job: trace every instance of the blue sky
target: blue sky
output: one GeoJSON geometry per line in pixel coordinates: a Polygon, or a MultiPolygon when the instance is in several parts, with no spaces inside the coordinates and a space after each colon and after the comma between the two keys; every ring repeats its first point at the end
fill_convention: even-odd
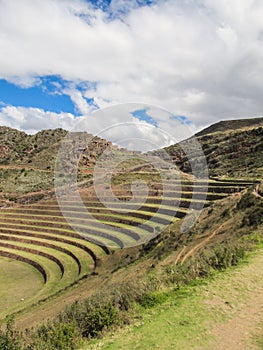
{"type": "MultiPolygon", "coordinates": [[[[261,77],[263,73],[262,29],[263,3],[259,1],[204,0],[200,1],[178,0],[114,0],[110,1],[62,0],[1,0],[0,8],[0,124],[24,130],[31,133],[43,128],[63,127],[69,129],[83,117],[89,118],[94,111],[119,104],[130,104],[130,110],[126,109],[127,122],[134,120],[150,124],[157,129],[165,130],[172,135],[166,140],[160,131],[160,144],[182,137],[178,129],[178,123],[188,127],[190,134],[220,120],[262,116],[263,106],[261,77]]],[[[90,132],[95,132],[97,126],[108,127],[113,123],[123,122],[122,116],[117,113],[107,117],[99,117],[107,119],[107,123],[97,117],[96,123],[87,123],[90,132]]],[[[138,125],[138,134],[142,134],[143,126],[138,125]]]]}
{"type": "MultiPolygon", "coordinates": [[[[82,115],[82,111],[78,107],[72,100],[68,92],[66,92],[68,87],[72,85],[70,80],[64,80],[60,75],[48,75],[44,76],[35,76],[36,82],[29,86],[24,85],[20,83],[20,80],[13,82],[6,79],[0,79],[0,106],[4,107],[9,106],[31,108],[37,108],[47,112],[61,113],[63,112],[78,116],[82,115]]],[[[115,15],[120,16],[120,14],[127,15],[132,9],[146,6],[150,6],[157,2],[156,0],[138,0],[132,1],[128,0],[120,2],[121,6],[116,2],[109,0],[85,0],[85,2],[93,5],[95,9],[100,9],[112,20],[114,20],[115,15]]],[[[140,111],[132,111],[132,115],[137,117],[140,120],[146,121],[153,125],[157,126],[156,121],[148,115],[144,109],[140,111]]],[[[74,83],[76,89],[81,92],[88,86],[94,86],[94,82],[85,81],[81,82],[79,81],[74,83]]],[[[91,110],[95,110],[99,108],[92,97],[88,98],[81,96],[91,108],[91,110]]]]}
{"type": "Polygon", "coordinates": [[[141,110],[136,110],[131,112],[132,115],[142,121],[144,121],[156,127],[158,126],[157,122],[147,113],[147,109],[139,109],[141,110]]]}
{"type": "Polygon", "coordinates": [[[39,85],[27,88],[23,88],[9,82],[3,79],[0,80],[0,99],[3,105],[10,105],[18,107],[20,106],[27,107],[39,108],[45,111],[50,111],[58,113],[65,112],[72,113],[72,114],[76,113],[75,107],[72,101],[69,96],[58,91],[58,90],[54,84],[58,83],[62,84],[63,82],[60,78],[54,77],[48,77],[41,79],[39,85]]]}
{"type": "MultiPolygon", "coordinates": [[[[70,85],[70,81],[66,81],[61,77],[57,75],[48,75],[44,76],[37,76],[36,83],[31,86],[22,86],[18,83],[13,83],[5,79],[0,79],[0,105],[2,106],[29,107],[42,109],[42,110],[47,112],[49,111],[57,113],[65,112],[77,116],[81,115],[81,112],[71,99],[69,94],[65,93],[66,88],[70,85]]],[[[115,12],[126,14],[133,8],[137,8],[145,6],[149,6],[157,2],[154,0],[141,0],[120,2],[122,5],[127,4],[124,6],[110,7],[114,2],[110,0],[84,0],[92,5],[97,9],[103,10],[108,16],[113,17],[115,16],[115,12]]],[[[95,109],[98,108],[93,98],[84,98],[88,105],[95,109]]],[[[149,121],[154,125],[158,126],[151,117],[146,118],[139,113],[138,118],[142,120],[149,121]]],[[[76,85],[79,91],[83,90],[81,83],[76,85]]],[[[84,86],[91,83],[90,82],[84,81],[84,86]]]]}

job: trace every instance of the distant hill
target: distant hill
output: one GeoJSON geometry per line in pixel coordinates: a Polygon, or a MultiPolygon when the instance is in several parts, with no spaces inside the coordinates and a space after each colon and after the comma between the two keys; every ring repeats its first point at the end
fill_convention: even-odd
{"type": "MultiPolygon", "coordinates": [[[[0,165],[13,166],[21,166],[44,170],[49,169],[53,169],[57,155],[57,153],[62,141],[68,132],[60,128],[51,130],[44,130],[32,135],[28,135],[24,132],[13,129],[8,127],[0,126],[0,165]]],[[[97,156],[101,154],[106,147],[113,147],[111,142],[102,139],[98,137],[94,137],[90,134],[84,133],[74,133],[76,137],[81,134],[85,136],[88,140],[82,151],[82,158],[79,165],[84,165],[93,166],[97,158],[97,156]]]]}
{"type": "MultiPolygon", "coordinates": [[[[263,118],[256,118],[254,119],[247,119],[227,121],[223,121],[215,124],[203,130],[195,135],[201,145],[206,158],[210,176],[245,178],[263,178],[263,118]]],[[[187,143],[187,140],[180,143],[165,148],[165,149],[179,169],[187,173],[191,173],[191,166],[183,150],[182,150],[187,143]]],[[[198,157],[194,160],[198,164],[198,157]]]]}
{"type": "Polygon", "coordinates": [[[210,126],[197,133],[195,136],[201,136],[217,132],[225,132],[227,131],[253,127],[263,126],[263,117],[261,118],[242,119],[234,120],[227,120],[221,121],[210,126]]]}
{"type": "Polygon", "coordinates": [[[41,169],[45,169],[53,167],[54,160],[59,147],[59,143],[65,136],[67,132],[63,129],[47,130],[41,131],[34,135],[28,135],[24,132],[6,127],[0,126],[0,165],[13,165],[11,166],[20,165],[41,169]]]}
{"type": "MultiPolygon", "coordinates": [[[[7,198],[11,199],[21,195],[49,190],[54,187],[54,167],[58,151],[67,133],[64,129],[44,130],[34,135],[28,135],[24,132],[0,125],[0,200],[7,198]]],[[[195,135],[202,147],[208,166],[210,177],[257,178],[263,178],[263,118],[222,121],[207,128],[195,135]]],[[[80,150],[76,150],[82,155],[79,164],[79,180],[89,180],[98,158],[106,148],[116,148],[108,141],[83,133],[75,133],[76,138],[84,136],[89,139],[80,150]]],[[[189,174],[193,170],[183,149],[189,144],[189,139],[180,143],[165,148],[172,160],[180,170],[189,174]]],[[[194,164],[199,166],[199,177],[202,177],[204,166],[202,160],[197,156],[194,147],[190,152],[194,164]]],[[[67,154],[67,163],[69,169],[76,154],[72,151],[67,154]]],[[[158,150],[150,153],[158,154],[158,150]]]]}
{"type": "MultiPolygon", "coordinates": [[[[60,146],[65,147],[62,143],[68,132],[60,128],[52,130],[44,130],[32,135],[28,135],[24,132],[20,131],[4,126],[0,126],[0,198],[15,198],[26,193],[30,193],[49,190],[53,188],[54,172],[54,168],[60,146]]],[[[80,154],[81,158],[79,162],[79,179],[89,178],[92,169],[97,159],[103,152],[107,148],[113,148],[112,143],[95,136],[85,133],[74,133],[75,138],[83,138],[87,141],[81,150],[72,150],[67,154],[69,167],[73,159],[76,159],[74,152],[80,154]]]]}

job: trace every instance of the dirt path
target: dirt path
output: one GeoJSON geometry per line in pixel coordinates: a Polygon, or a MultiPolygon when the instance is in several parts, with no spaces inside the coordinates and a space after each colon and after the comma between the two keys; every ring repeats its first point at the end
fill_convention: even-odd
{"type": "Polygon", "coordinates": [[[23,169],[28,171],[32,170],[35,171],[44,172],[48,172],[48,174],[51,170],[42,169],[31,167],[24,165],[0,165],[0,169],[15,170],[21,170],[23,169]]]}
{"type": "MultiPolygon", "coordinates": [[[[189,251],[185,254],[181,260],[182,265],[186,260],[192,256],[194,252],[195,252],[201,248],[210,240],[219,232],[224,225],[225,224],[221,224],[217,229],[212,232],[212,234],[207,237],[202,241],[196,245],[189,251]]],[[[179,260],[183,252],[182,250],[180,256],[178,260],[179,260]]]]}
{"type": "Polygon", "coordinates": [[[255,187],[257,188],[253,191],[253,194],[257,197],[261,198],[262,200],[262,197],[259,192],[259,187],[255,187]]]}
{"type": "Polygon", "coordinates": [[[229,279],[226,275],[221,286],[221,291],[217,291],[212,299],[208,302],[215,310],[215,312],[222,313],[223,317],[226,318],[224,322],[213,327],[210,334],[216,338],[209,346],[210,350],[250,350],[263,349],[255,341],[255,336],[263,337],[263,328],[262,330],[263,319],[263,250],[253,258],[251,263],[238,269],[234,273],[230,273],[229,279]]]}

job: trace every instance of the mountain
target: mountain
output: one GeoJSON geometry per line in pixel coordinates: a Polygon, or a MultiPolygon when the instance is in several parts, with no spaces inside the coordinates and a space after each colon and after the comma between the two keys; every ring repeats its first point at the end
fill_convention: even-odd
{"type": "MultiPolygon", "coordinates": [[[[263,118],[254,118],[252,119],[230,120],[218,122],[199,132],[195,136],[201,146],[207,162],[210,177],[258,178],[263,177],[263,118]]],[[[47,130],[43,130],[34,135],[28,135],[24,132],[9,128],[0,126],[0,169],[9,168],[29,169],[37,171],[45,171],[47,176],[47,174],[53,172],[56,158],[61,142],[68,133],[63,129],[47,130]]],[[[194,148],[189,150],[189,143],[191,138],[180,143],[165,148],[175,165],[182,171],[186,173],[191,173],[191,166],[200,162],[200,167],[203,168],[203,163],[194,148]],[[191,165],[188,160],[189,154],[192,159],[191,165]],[[188,155],[185,154],[185,149],[188,149],[188,155]]],[[[114,148],[111,142],[86,134],[89,139],[88,145],[82,149],[82,155],[79,163],[80,167],[86,171],[93,168],[97,159],[107,147],[114,148]]],[[[160,154],[158,150],[153,152],[153,154],[160,154]]]]}
{"type": "Polygon", "coordinates": [[[60,128],[52,130],[44,130],[32,135],[28,135],[24,132],[20,131],[4,126],[0,126],[0,198],[15,200],[18,197],[25,194],[51,190],[54,186],[54,170],[57,157],[59,150],[64,148],[68,158],[68,165],[70,169],[72,161],[76,156],[80,156],[78,172],[79,179],[86,179],[90,177],[90,174],[99,156],[103,153],[105,149],[115,149],[111,142],[110,142],[83,132],[71,134],[75,140],[70,140],[78,146],[81,139],[85,141],[84,146],[80,149],[76,149],[72,148],[70,153],[63,143],[67,135],[67,131],[60,128]]]}
{"type": "MultiPolygon", "coordinates": [[[[67,133],[64,129],[44,130],[34,135],[28,135],[23,132],[0,125],[0,198],[15,200],[17,196],[42,191],[53,189],[54,169],[58,151],[67,133]]],[[[210,177],[239,178],[255,178],[259,179],[263,177],[263,118],[222,121],[211,126],[196,134],[195,136],[202,148],[208,167],[210,177]]],[[[74,133],[77,138],[85,136],[86,140],[81,150],[81,156],[79,164],[79,179],[89,179],[98,158],[106,148],[117,149],[109,141],[84,133],[74,133]]],[[[201,178],[204,174],[204,159],[197,154],[194,145],[191,150],[191,138],[180,143],[165,148],[173,163],[182,171],[189,174],[192,172],[191,166],[195,164],[201,178]],[[189,150],[186,155],[184,149],[189,150]],[[192,160],[190,165],[189,156],[192,160]]],[[[69,168],[75,155],[67,153],[69,168]]],[[[158,150],[150,153],[157,155],[162,153],[158,150]]]]}
{"type": "MultiPolygon", "coordinates": [[[[226,121],[222,121],[211,126],[196,134],[195,136],[202,148],[207,162],[210,177],[223,177],[246,178],[263,178],[263,118],[226,121]]],[[[174,145],[164,148],[169,155],[174,163],[183,171],[187,173],[191,173],[191,166],[184,150],[189,142],[191,145],[191,137],[190,139],[174,145]]],[[[198,163],[198,157],[193,161],[198,163]]],[[[191,154],[196,150],[193,149],[191,154]]]]}
{"type": "Polygon", "coordinates": [[[243,119],[227,120],[221,121],[210,126],[197,133],[196,136],[201,136],[217,132],[225,132],[227,131],[253,127],[263,126],[263,118],[252,118],[248,119],[243,119]]]}
{"type": "MultiPolygon", "coordinates": [[[[63,139],[67,136],[67,131],[60,128],[51,130],[44,130],[32,135],[28,135],[24,132],[6,127],[0,126],[0,165],[17,166],[22,166],[45,170],[52,169],[54,168],[55,162],[59,148],[63,139]]],[[[90,134],[84,133],[74,133],[76,138],[77,135],[85,135],[87,142],[83,149],[83,156],[81,162],[85,164],[90,163],[94,165],[97,155],[101,154],[106,147],[112,147],[111,142],[102,139],[98,137],[94,137],[90,134]]]]}

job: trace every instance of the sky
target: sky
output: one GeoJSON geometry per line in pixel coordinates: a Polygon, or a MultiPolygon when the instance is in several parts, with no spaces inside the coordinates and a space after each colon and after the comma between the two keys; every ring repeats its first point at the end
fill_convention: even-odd
{"type": "Polygon", "coordinates": [[[70,130],[82,128],[84,124],[89,133],[105,135],[114,142],[121,136],[126,137],[131,148],[136,148],[138,139],[148,139],[150,148],[158,148],[178,141],[219,120],[258,117],[262,116],[263,96],[263,4],[260,0],[94,0],[0,0],[0,124],[33,133],[39,130],[60,127],[70,130]]]}

